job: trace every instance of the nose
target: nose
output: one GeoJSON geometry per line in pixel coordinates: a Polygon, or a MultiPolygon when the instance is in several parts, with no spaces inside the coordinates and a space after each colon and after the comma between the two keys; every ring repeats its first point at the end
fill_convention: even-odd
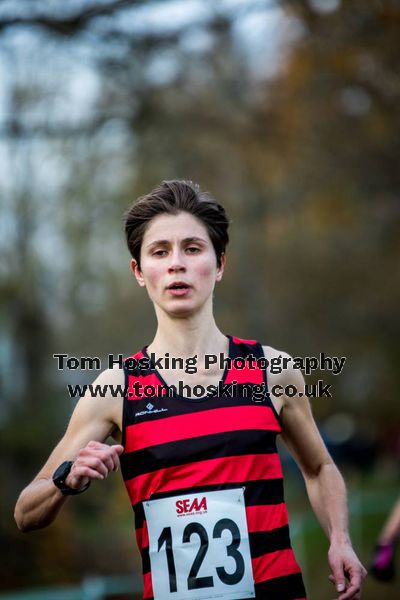
{"type": "Polygon", "coordinates": [[[186,268],[184,255],[179,248],[174,248],[171,254],[171,260],[167,271],[171,272],[184,271],[186,268]]]}

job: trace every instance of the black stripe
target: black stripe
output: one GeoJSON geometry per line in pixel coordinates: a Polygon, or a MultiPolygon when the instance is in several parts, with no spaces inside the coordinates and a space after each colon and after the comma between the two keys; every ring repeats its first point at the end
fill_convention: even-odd
{"type": "Polygon", "coordinates": [[[124,480],[129,480],[136,476],[157,470],[212,459],[258,454],[277,453],[275,441],[276,437],[275,432],[268,430],[241,430],[194,437],[190,437],[186,439],[155,445],[130,453],[120,455],[121,472],[124,480]]]}
{"type": "MultiPolygon", "coordinates": [[[[210,486],[197,486],[188,488],[184,488],[173,492],[165,492],[152,495],[151,499],[194,493],[200,494],[208,491],[212,491],[237,488],[244,487],[245,506],[252,506],[284,503],[283,480],[279,479],[257,480],[241,483],[229,483],[210,486]]],[[[133,508],[135,515],[135,528],[139,529],[143,526],[144,520],[143,502],[138,502],[133,508]]]]}
{"type": "Polygon", "coordinates": [[[215,409],[245,406],[263,405],[268,406],[268,401],[257,402],[252,399],[250,390],[245,398],[243,390],[247,387],[251,390],[252,383],[246,384],[238,384],[237,388],[240,396],[231,397],[211,397],[203,401],[198,401],[182,400],[176,397],[144,397],[139,400],[130,400],[124,399],[124,427],[138,423],[158,420],[193,413],[215,409]],[[148,410],[146,405],[150,403],[153,404],[155,410],[167,409],[157,413],[148,410]],[[140,415],[137,413],[145,413],[140,415]]]}
{"type": "Polygon", "coordinates": [[[284,526],[268,531],[253,532],[249,534],[249,539],[252,558],[256,558],[270,552],[291,548],[288,524],[284,526]]]}
{"type": "MultiPolygon", "coordinates": [[[[128,403],[124,396],[122,411],[122,428],[121,445],[125,447],[126,439],[126,428],[128,424],[129,426],[130,420],[130,415],[128,403]]],[[[125,390],[128,389],[128,374],[126,368],[124,368],[124,384],[125,390]]]]}
{"type": "Polygon", "coordinates": [[[250,355],[254,356],[256,358],[260,358],[264,357],[262,346],[258,341],[254,344],[248,344],[245,342],[241,342],[237,343],[233,341],[232,348],[232,357],[235,358],[239,357],[246,358],[250,355]]]}
{"type": "Polygon", "coordinates": [[[256,599],[263,600],[293,600],[305,598],[306,594],[302,577],[300,573],[289,575],[268,580],[255,585],[256,595],[256,599]]]}
{"type": "Polygon", "coordinates": [[[142,571],[143,575],[149,572],[150,572],[151,569],[149,551],[149,547],[147,546],[142,549],[142,554],[141,552],[142,558],[142,571]]]}

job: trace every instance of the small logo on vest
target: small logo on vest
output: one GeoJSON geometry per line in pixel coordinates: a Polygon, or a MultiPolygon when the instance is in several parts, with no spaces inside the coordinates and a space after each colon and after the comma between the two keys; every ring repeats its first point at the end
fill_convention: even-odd
{"type": "Polygon", "coordinates": [[[165,408],[156,409],[152,403],[148,402],[146,406],[146,410],[135,413],[135,417],[147,415],[153,415],[159,413],[169,411],[167,410],[169,409],[165,408]]]}

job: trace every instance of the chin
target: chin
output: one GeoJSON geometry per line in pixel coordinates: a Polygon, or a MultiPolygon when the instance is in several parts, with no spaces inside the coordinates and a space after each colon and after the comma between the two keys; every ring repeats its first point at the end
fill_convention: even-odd
{"type": "Polygon", "coordinates": [[[167,314],[172,317],[179,318],[184,318],[193,316],[201,310],[202,305],[196,303],[195,305],[191,302],[175,302],[173,306],[170,304],[166,306],[165,305],[161,307],[163,311],[167,314]]]}
{"type": "Polygon", "coordinates": [[[185,307],[181,306],[183,307],[179,307],[172,309],[171,308],[165,311],[171,316],[177,318],[184,318],[189,317],[197,313],[198,312],[198,308],[189,307],[185,307]]]}

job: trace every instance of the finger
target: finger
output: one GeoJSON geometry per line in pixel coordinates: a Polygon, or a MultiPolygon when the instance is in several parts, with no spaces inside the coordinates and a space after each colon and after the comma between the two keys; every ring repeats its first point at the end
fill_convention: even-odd
{"type": "Polygon", "coordinates": [[[362,584],[351,583],[345,592],[339,596],[338,600],[354,600],[360,595],[361,585],[362,584]]]}
{"type": "Polygon", "coordinates": [[[346,587],[346,582],[342,564],[343,563],[335,561],[336,562],[331,562],[332,573],[332,577],[331,581],[335,584],[336,591],[340,593],[345,591],[346,587]]]}
{"type": "Polygon", "coordinates": [[[116,447],[112,446],[110,448],[110,456],[112,457],[113,461],[113,470],[118,471],[120,464],[119,451],[114,448],[116,447]]]}
{"type": "Polygon", "coordinates": [[[87,477],[90,479],[95,479],[100,480],[104,479],[104,475],[103,475],[96,470],[91,468],[88,466],[81,465],[83,466],[78,466],[73,474],[71,470],[71,476],[78,481],[78,480],[82,478],[87,477]]]}
{"type": "Polygon", "coordinates": [[[109,471],[107,467],[100,458],[92,455],[80,457],[75,462],[76,468],[83,468],[87,467],[97,472],[105,478],[108,475],[109,471]]]}
{"type": "Polygon", "coordinates": [[[124,451],[125,450],[123,446],[121,445],[114,445],[112,446],[114,453],[116,465],[116,469],[117,471],[120,467],[120,456],[124,451]]]}
{"type": "Polygon", "coordinates": [[[117,470],[119,466],[120,462],[119,461],[119,456],[117,451],[111,446],[110,446],[108,452],[113,464],[113,466],[112,470],[117,470]]]}
{"type": "Polygon", "coordinates": [[[119,455],[124,451],[124,447],[123,446],[119,444],[116,444],[111,446],[118,454],[119,455]]]}
{"type": "MultiPolygon", "coordinates": [[[[79,456],[91,461],[92,458],[99,460],[103,463],[107,470],[106,475],[115,468],[113,457],[109,446],[105,444],[95,445],[91,444],[90,446],[89,444],[79,452],[79,456]]],[[[92,462],[89,464],[93,464],[92,462]]]]}
{"type": "MultiPolygon", "coordinates": [[[[109,472],[118,470],[120,464],[119,460],[119,456],[116,451],[109,446],[105,444],[100,445],[88,444],[87,446],[79,451],[78,456],[80,459],[84,459],[84,461],[92,460],[92,458],[99,459],[103,463],[107,470],[107,472],[103,474],[108,475],[109,472]]],[[[90,464],[94,464],[91,461],[90,464]]],[[[100,470],[103,472],[103,469],[100,470]]]]}
{"type": "Polygon", "coordinates": [[[112,470],[114,471],[118,471],[119,467],[120,467],[120,463],[118,454],[114,453],[112,454],[113,466],[112,470]]]}
{"type": "Polygon", "coordinates": [[[107,474],[115,469],[114,457],[110,451],[106,451],[102,450],[103,451],[96,452],[96,458],[98,458],[103,464],[107,469],[107,474]]]}
{"type": "Polygon", "coordinates": [[[101,446],[95,447],[90,451],[95,451],[101,460],[106,464],[109,471],[117,470],[120,464],[119,459],[119,454],[125,449],[120,445],[116,445],[110,446],[106,444],[101,444],[101,446]]]}
{"type": "Polygon", "coordinates": [[[361,589],[362,577],[362,567],[360,563],[358,566],[354,566],[347,571],[348,579],[350,580],[347,588],[346,593],[341,600],[347,600],[347,598],[353,598],[360,593],[361,589]]]}
{"type": "Polygon", "coordinates": [[[106,446],[106,449],[98,453],[99,458],[101,458],[106,465],[109,471],[118,471],[120,465],[120,461],[118,451],[112,446],[106,446]]]}
{"type": "Polygon", "coordinates": [[[116,465],[116,470],[118,470],[120,466],[120,453],[121,455],[124,450],[124,447],[120,445],[115,445],[110,447],[113,449],[114,461],[116,465]]]}
{"type": "Polygon", "coordinates": [[[92,441],[88,442],[87,447],[94,448],[98,448],[99,446],[103,446],[103,444],[102,443],[95,440],[90,440],[92,441]]]}

